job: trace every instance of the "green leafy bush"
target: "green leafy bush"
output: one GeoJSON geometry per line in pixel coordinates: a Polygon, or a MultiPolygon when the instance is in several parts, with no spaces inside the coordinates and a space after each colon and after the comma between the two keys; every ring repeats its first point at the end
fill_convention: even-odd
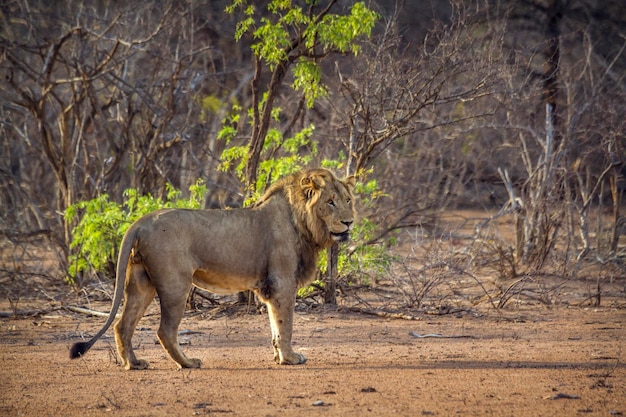
{"type": "MultiPolygon", "coordinates": [[[[376,225],[368,219],[364,218],[359,220],[355,225],[351,237],[351,242],[342,245],[351,246],[349,250],[340,250],[338,260],[338,271],[339,279],[350,285],[356,284],[367,285],[371,283],[369,277],[383,275],[390,268],[394,258],[389,252],[388,247],[396,242],[392,239],[385,243],[367,244],[374,236],[376,229],[376,225]]],[[[317,279],[309,285],[299,289],[298,294],[299,298],[305,298],[320,288],[324,287],[323,279],[317,279]]],[[[321,275],[325,275],[328,267],[325,249],[318,259],[318,269],[321,275]]]]}
{"type": "Polygon", "coordinates": [[[207,190],[206,186],[202,180],[198,180],[195,184],[189,187],[190,195],[188,199],[181,198],[182,192],[167,184],[167,194],[165,199],[156,198],[151,195],[140,195],[136,189],[128,189],[124,192],[122,205],[109,200],[109,196],[105,194],[87,201],[82,201],[68,207],[65,214],[68,222],[77,222],[72,231],[72,241],[70,245],[69,269],[67,279],[68,283],[75,283],[76,279],[86,273],[103,273],[109,275],[114,274],[114,268],[118,247],[124,234],[133,222],[148,213],[163,208],[185,208],[196,209],[200,208],[204,200],[207,190]]]}

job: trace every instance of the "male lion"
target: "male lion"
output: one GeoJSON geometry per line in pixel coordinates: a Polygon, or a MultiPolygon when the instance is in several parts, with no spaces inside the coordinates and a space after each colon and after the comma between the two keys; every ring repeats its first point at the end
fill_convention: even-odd
{"type": "Polygon", "coordinates": [[[116,287],[111,312],[103,328],[90,341],[73,344],[69,358],[76,358],[86,353],[111,325],[121,302],[123,289],[125,301],[121,317],[114,327],[118,353],[125,369],[146,369],[148,361],[135,358],[131,342],[134,328],[157,293],[160,301],[161,317],[158,338],[170,357],[182,368],[199,368],[201,360],[188,358],[181,350],[177,340],[178,328],[184,313],[187,297],[192,285],[217,293],[230,293],[251,290],[267,305],[274,349],[274,360],[279,364],[303,364],[307,359],[301,354],[293,351],[291,344],[293,317],[297,289],[311,280],[314,276],[318,252],[336,242],[348,239],[355,215],[352,200],[353,176],[341,181],[326,169],[311,169],[294,174],[279,181],[271,187],[254,207],[245,209],[207,210],[164,209],[149,214],[136,221],[126,233],[122,241],[117,266],[116,287]]]}

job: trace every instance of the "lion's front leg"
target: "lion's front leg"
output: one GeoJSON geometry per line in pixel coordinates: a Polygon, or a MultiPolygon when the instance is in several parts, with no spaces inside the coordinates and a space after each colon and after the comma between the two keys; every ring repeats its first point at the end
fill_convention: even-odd
{"type": "Polygon", "coordinates": [[[298,352],[293,351],[291,344],[293,324],[293,319],[295,303],[295,294],[282,297],[275,297],[266,301],[272,334],[272,344],[274,348],[274,360],[279,364],[283,364],[294,365],[306,363],[306,357],[298,352]]]}

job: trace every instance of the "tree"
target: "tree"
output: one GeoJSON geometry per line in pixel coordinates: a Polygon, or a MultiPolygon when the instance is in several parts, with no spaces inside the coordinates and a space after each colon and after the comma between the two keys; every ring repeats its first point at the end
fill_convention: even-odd
{"type": "MultiPolygon", "coordinates": [[[[258,193],[260,188],[264,188],[267,184],[257,184],[261,154],[276,113],[275,102],[290,68],[292,80],[291,88],[301,94],[297,109],[291,117],[295,121],[304,107],[312,107],[316,99],[326,95],[326,88],[322,80],[321,61],[332,54],[358,53],[360,48],[357,42],[360,38],[369,37],[378,16],[361,2],[353,4],[346,15],[331,14],[337,4],[336,0],[325,2],[308,1],[305,9],[287,0],[272,0],[267,7],[269,17],[265,16],[262,10],[244,0],[236,0],[226,9],[230,14],[240,9],[245,17],[237,23],[236,39],[240,40],[245,36],[250,36],[253,40],[251,48],[254,54],[254,75],[251,86],[252,100],[251,107],[243,113],[251,115],[247,153],[238,155],[246,162],[242,176],[248,196],[258,193]]],[[[239,130],[247,130],[248,126],[244,123],[238,123],[239,130]]]]}

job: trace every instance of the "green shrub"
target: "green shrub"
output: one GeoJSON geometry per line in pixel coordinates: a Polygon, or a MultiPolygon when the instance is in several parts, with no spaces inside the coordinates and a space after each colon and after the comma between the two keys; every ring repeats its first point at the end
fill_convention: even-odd
{"type": "Polygon", "coordinates": [[[127,189],[123,194],[123,203],[119,204],[110,200],[107,194],[86,201],[82,201],[70,206],[66,211],[65,215],[69,222],[77,222],[72,231],[72,241],[70,245],[69,270],[66,279],[69,283],[75,283],[77,278],[87,273],[103,273],[109,275],[114,274],[114,267],[119,244],[124,234],[133,222],[148,213],[163,208],[184,208],[197,209],[201,207],[207,191],[206,186],[202,180],[198,180],[195,184],[189,187],[190,195],[188,199],[181,198],[182,192],[167,184],[167,194],[165,199],[156,198],[151,195],[140,195],[136,189],[127,189]]]}

